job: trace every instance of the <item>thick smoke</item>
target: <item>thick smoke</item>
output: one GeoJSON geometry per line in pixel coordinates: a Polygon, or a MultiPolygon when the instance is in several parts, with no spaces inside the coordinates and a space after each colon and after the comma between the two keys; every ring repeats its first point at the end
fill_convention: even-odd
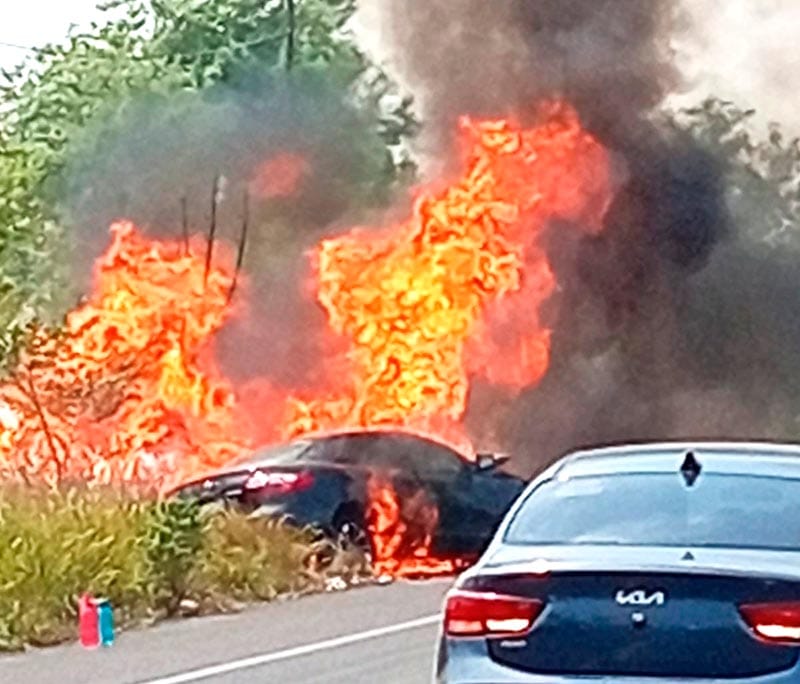
{"type": "Polygon", "coordinates": [[[657,105],[678,80],[668,40],[679,19],[672,3],[661,0],[569,1],[514,0],[500,3],[477,0],[386,2],[381,19],[397,49],[388,54],[419,95],[433,141],[448,141],[457,116],[467,113],[492,116],[512,113],[524,117],[543,96],[564,95],[581,110],[587,125],[614,131],[621,137],[630,137],[641,127],[641,114],[657,105]]]}
{"type": "MultiPolygon", "coordinates": [[[[417,98],[426,127],[420,142],[421,160],[435,174],[450,160],[456,118],[464,114],[527,117],[542,98],[565,97],[578,109],[584,124],[612,153],[620,187],[597,238],[555,223],[547,233],[547,248],[561,288],[544,313],[553,331],[551,368],[541,384],[510,400],[495,388],[473,385],[467,422],[479,445],[512,450],[518,468],[527,474],[574,446],[639,439],[698,437],[791,437],[800,403],[800,330],[800,260],[794,249],[772,247],[762,240],[771,206],[736,212],[726,160],[699,147],[692,137],[662,123],[657,111],[668,96],[686,89],[673,48],[675,36],[697,35],[696,16],[681,13],[677,0],[370,0],[363,5],[372,32],[386,39],[388,59],[417,98]]],[[[338,226],[379,223],[353,211],[374,202],[386,164],[375,126],[323,82],[291,82],[264,77],[246,79],[247,86],[192,96],[141,101],[81,139],[57,191],[79,233],[74,257],[76,274],[90,274],[90,265],[105,247],[109,221],[124,215],[159,235],[181,234],[180,198],[186,198],[192,231],[207,229],[212,179],[218,173],[225,179],[219,217],[220,237],[235,243],[241,221],[241,197],[264,161],[289,152],[309,161],[293,196],[252,201],[251,238],[246,261],[252,314],[224,332],[219,348],[226,372],[237,380],[262,376],[291,388],[314,383],[324,316],[302,284],[308,276],[306,251],[338,226]]]]}
{"type": "Polygon", "coordinates": [[[262,375],[276,383],[298,388],[313,380],[314,365],[307,360],[321,357],[319,346],[326,323],[310,289],[303,284],[310,279],[308,252],[326,231],[335,231],[336,225],[364,219],[368,207],[384,205],[388,199],[384,179],[389,170],[384,143],[377,134],[378,123],[342,95],[342,91],[315,74],[270,75],[244,74],[236,84],[201,94],[168,97],[150,96],[133,103],[119,114],[86,131],[74,144],[62,185],[56,189],[69,219],[74,251],[72,261],[77,295],[89,291],[93,262],[108,247],[108,225],[119,217],[132,220],[150,234],[160,237],[181,237],[184,199],[190,233],[205,235],[209,228],[214,178],[220,176],[217,237],[236,246],[241,232],[245,188],[250,190],[249,236],[245,256],[245,287],[239,292],[249,311],[224,329],[216,348],[226,374],[238,381],[262,375]]]}
{"type": "Polygon", "coordinates": [[[548,304],[549,323],[553,328],[553,359],[545,380],[499,410],[488,388],[474,387],[468,422],[475,433],[514,451],[519,469],[529,473],[574,446],[641,439],[708,437],[790,437],[800,396],[794,378],[800,370],[800,298],[797,260],[750,238],[750,226],[731,219],[726,161],[700,148],[688,134],[658,123],[658,107],[681,83],[670,41],[688,29],[688,17],[681,14],[677,3],[664,0],[516,0],[500,3],[483,0],[385,0],[380,18],[393,46],[389,56],[411,87],[421,93],[422,112],[428,124],[425,153],[444,151],[456,116],[466,113],[525,116],[539,99],[561,95],[577,107],[585,124],[617,158],[622,185],[607,215],[603,234],[593,239],[555,225],[549,231],[549,252],[562,289],[548,304]]]}

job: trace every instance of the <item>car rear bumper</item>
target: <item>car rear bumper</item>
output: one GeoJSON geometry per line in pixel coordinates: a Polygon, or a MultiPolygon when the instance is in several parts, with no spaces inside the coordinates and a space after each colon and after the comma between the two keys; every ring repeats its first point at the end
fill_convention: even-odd
{"type": "Polygon", "coordinates": [[[599,676],[576,676],[540,675],[522,672],[497,663],[490,658],[486,642],[482,640],[452,639],[444,639],[440,641],[437,655],[435,684],[651,684],[746,684],[798,684],[800,680],[800,665],[778,673],[747,678],[706,679],[702,678],[687,679],[663,677],[599,676]]]}

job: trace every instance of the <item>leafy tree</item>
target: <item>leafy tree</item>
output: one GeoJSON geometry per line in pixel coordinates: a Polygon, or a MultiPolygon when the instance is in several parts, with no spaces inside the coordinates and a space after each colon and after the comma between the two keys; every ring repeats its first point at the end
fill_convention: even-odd
{"type": "MultiPolygon", "coordinates": [[[[716,99],[710,99],[698,106],[678,113],[673,124],[689,131],[725,168],[725,198],[729,226],[705,267],[682,284],[678,324],[684,332],[683,345],[695,358],[697,375],[733,393],[737,409],[749,411],[750,418],[729,424],[727,434],[744,430],[776,438],[796,439],[800,425],[800,387],[796,381],[800,360],[800,352],[795,341],[800,334],[800,301],[796,295],[800,277],[800,139],[787,139],[776,124],[771,126],[765,139],[753,136],[753,112],[716,99]]],[[[728,410],[727,399],[715,408],[728,410]]]]}
{"type": "Polygon", "coordinates": [[[764,140],[754,139],[751,124],[755,111],[742,109],[731,103],[710,97],[699,106],[685,109],[672,115],[671,125],[690,132],[708,150],[725,165],[727,172],[727,198],[734,225],[741,228],[739,237],[765,249],[800,249],[800,139],[787,140],[777,124],[770,125],[768,137],[764,140]]]}
{"type": "Polygon", "coordinates": [[[135,102],[180,98],[244,84],[243,75],[256,69],[271,75],[299,72],[297,78],[314,78],[340,93],[382,140],[380,181],[386,188],[403,176],[410,165],[401,145],[415,129],[410,98],[400,98],[392,81],[359,50],[346,26],[355,9],[355,0],[118,0],[107,5],[110,19],[70,35],[65,45],[48,45],[15,71],[3,72],[5,84],[0,92],[0,355],[13,349],[33,317],[55,320],[71,302],[64,298],[69,271],[63,255],[73,235],[59,200],[64,189],[64,169],[72,168],[92,144],[88,137],[100,129],[112,139],[115,123],[135,102]]]}

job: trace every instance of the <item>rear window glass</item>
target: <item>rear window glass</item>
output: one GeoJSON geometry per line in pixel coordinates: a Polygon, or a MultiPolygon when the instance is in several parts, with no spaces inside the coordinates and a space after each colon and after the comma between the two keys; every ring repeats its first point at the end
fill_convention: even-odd
{"type": "Polygon", "coordinates": [[[593,476],[547,481],[531,493],[513,519],[504,538],[508,543],[543,544],[600,544],[762,548],[800,550],[800,480],[769,477],[715,474],[702,474],[691,488],[686,487],[681,476],[676,474],[636,474],[593,476]]]}
{"type": "Polygon", "coordinates": [[[284,463],[288,464],[301,460],[305,460],[311,443],[306,441],[299,441],[281,445],[262,448],[238,462],[241,465],[257,465],[262,462],[266,461],[277,464],[284,463]]]}

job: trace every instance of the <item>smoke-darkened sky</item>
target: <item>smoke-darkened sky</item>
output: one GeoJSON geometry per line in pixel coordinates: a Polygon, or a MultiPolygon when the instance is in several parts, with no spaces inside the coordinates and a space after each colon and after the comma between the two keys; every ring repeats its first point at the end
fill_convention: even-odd
{"type": "MultiPolygon", "coordinates": [[[[753,195],[746,222],[732,212],[730,159],[699,146],[692,137],[657,123],[659,110],[677,94],[698,100],[710,95],[739,96],[743,107],[762,107],[767,116],[786,110],[778,104],[796,70],[782,83],[774,75],[789,71],[799,49],[780,26],[794,10],[788,3],[723,3],[697,3],[692,7],[674,0],[515,0],[499,3],[478,0],[387,0],[375,3],[364,21],[381,29],[384,53],[404,81],[418,94],[426,128],[421,151],[434,161],[444,159],[455,117],[464,113],[525,116],[539,98],[562,96],[577,107],[585,125],[617,159],[623,184],[610,209],[600,238],[582,238],[558,225],[551,226],[547,249],[561,288],[547,305],[546,317],[553,331],[552,363],[542,383],[490,414],[474,409],[467,418],[476,433],[489,434],[515,453],[520,469],[534,469],[575,445],[636,439],[703,437],[792,437],[800,406],[798,389],[800,317],[800,269],[790,248],[776,249],[761,240],[772,209],[769,194],[753,195]],[[767,35],[782,36],[785,53],[762,44],[767,35]]],[[[488,388],[473,389],[473,406],[504,405],[488,388]]]]}
{"type": "MultiPolygon", "coordinates": [[[[675,63],[682,78],[669,99],[680,104],[694,104],[712,93],[722,98],[734,100],[744,107],[758,107],[757,121],[762,124],[769,121],[779,121],[792,132],[800,134],[800,122],[796,121],[795,93],[800,92],[800,50],[796,38],[796,28],[800,23],[800,4],[793,0],[686,0],[682,5],[685,20],[676,27],[671,39],[675,55],[675,63]]],[[[356,30],[364,46],[380,60],[396,67],[396,57],[403,49],[391,40],[392,31],[390,17],[385,11],[388,2],[363,2],[357,18],[356,30]]],[[[413,85],[413,77],[401,71],[400,75],[413,85]]],[[[493,8],[502,3],[491,3],[493,8]]]]}

